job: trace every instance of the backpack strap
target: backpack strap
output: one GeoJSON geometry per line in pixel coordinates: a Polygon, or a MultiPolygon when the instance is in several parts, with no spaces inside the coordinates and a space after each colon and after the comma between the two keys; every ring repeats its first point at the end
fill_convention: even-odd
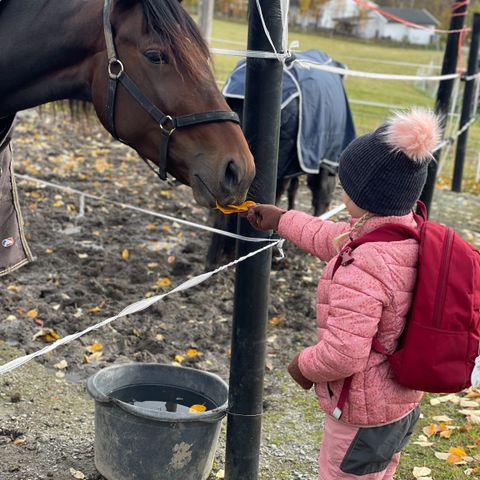
{"type": "MultiPolygon", "coordinates": [[[[420,241],[420,228],[427,219],[427,213],[425,205],[419,201],[418,206],[421,214],[414,213],[414,217],[419,228],[417,229],[394,223],[386,224],[373,231],[366,234],[350,242],[342,248],[333,267],[332,278],[340,266],[346,266],[354,262],[354,258],[351,254],[358,246],[371,242],[386,242],[406,240],[412,238],[420,241]]],[[[345,378],[336,407],[332,414],[337,420],[341,417],[343,408],[347,400],[353,376],[345,378]]],[[[375,337],[372,340],[372,349],[381,354],[388,355],[387,352],[375,337]]]]}

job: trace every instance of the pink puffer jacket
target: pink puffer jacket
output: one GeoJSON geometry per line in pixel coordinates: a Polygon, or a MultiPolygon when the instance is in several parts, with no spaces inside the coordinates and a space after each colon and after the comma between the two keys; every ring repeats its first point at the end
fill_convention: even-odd
{"type": "MultiPolygon", "coordinates": [[[[309,253],[329,262],[323,271],[317,289],[317,305],[318,343],[303,350],[299,358],[299,367],[304,376],[314,382],[320,406],[328,414],[333,414],[345,378],[353,375],[349,396],[343,410],[342,421],[361,426],[371,426],[389,423],[403,417],[419,403],[423,393],[402,387],[392,379],[392,372],[385,356],[371,350],[372,339],[375,335],[382,346],[389,352],[394,352],[409,309],[416,279],[418,255],[418,243],[412,239],[395,242],[372,242],[360,246],[353,252],[354,262],[347,266],[340,266],[332,280],[332,272],[337,253],[332,241],[339,235],[351,229],[354,219],[348,223],[324,221],[298,211],[289,211],[281,216],[278,233],[283,237],[309,253]]],[[[372,217],[357,231],[353,233],[353,239],[371,231],[386,223],[397,223],[416,228],[413,214],[399,217],[372,217]]]]}

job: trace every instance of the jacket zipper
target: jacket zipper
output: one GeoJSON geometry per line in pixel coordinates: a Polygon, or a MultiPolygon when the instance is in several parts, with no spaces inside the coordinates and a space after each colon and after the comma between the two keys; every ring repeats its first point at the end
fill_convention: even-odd
{"type": "Polygon", "coordinates": [[[448,228],[446,241],[443,249],[441,261],[442,261],[442,268],[440,274],[440,278],[439,287],[435,302],[435,309],[433,321],[433,326],[438,328],[440,326],[440,322],[442,310],[446,294],[446,280],[449,268],[448,258],[451,250],[451,246],[453,241],[453,230],[449,229],[448,228]]]}

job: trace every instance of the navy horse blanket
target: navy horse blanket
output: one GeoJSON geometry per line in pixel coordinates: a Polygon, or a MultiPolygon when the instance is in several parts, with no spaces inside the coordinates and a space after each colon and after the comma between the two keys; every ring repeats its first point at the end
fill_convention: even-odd
{"type": "MultiPolygon", "coordinates": [[[[336,170],[340,153],[355,137],[355,129],[352,115],[344,87],[342,75],[323,71],[315,68],[315,64],[327,64],[338,67],[344,68],[344,65],[335,61],[324,52],[317,50],[310,50],[295,54],[295,59],[284,67],[278,168],[278,177],[283,178],[308,173],[317,174],[323,162],[325,167],[336,170]]],[[[244,59],[237,65],[228,78],[222,92],[232,109],[241,115],[245,93],[245,69],[246,63],[244,59]]]]}

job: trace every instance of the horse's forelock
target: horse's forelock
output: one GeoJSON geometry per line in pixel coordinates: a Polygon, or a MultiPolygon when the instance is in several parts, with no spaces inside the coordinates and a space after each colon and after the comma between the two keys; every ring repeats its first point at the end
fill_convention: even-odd
{"type": "Polygon", "coordinates": [[[194,79],[199,79],[205,77],[206,72],[205,65],[210,59],[209,49],[196,24],[180,4],[179,0],[141,0],[148,28],[159,36],[164,44],[171,62],[180,70],[177,66],[181,65],[188,75],[194,79]]]}

